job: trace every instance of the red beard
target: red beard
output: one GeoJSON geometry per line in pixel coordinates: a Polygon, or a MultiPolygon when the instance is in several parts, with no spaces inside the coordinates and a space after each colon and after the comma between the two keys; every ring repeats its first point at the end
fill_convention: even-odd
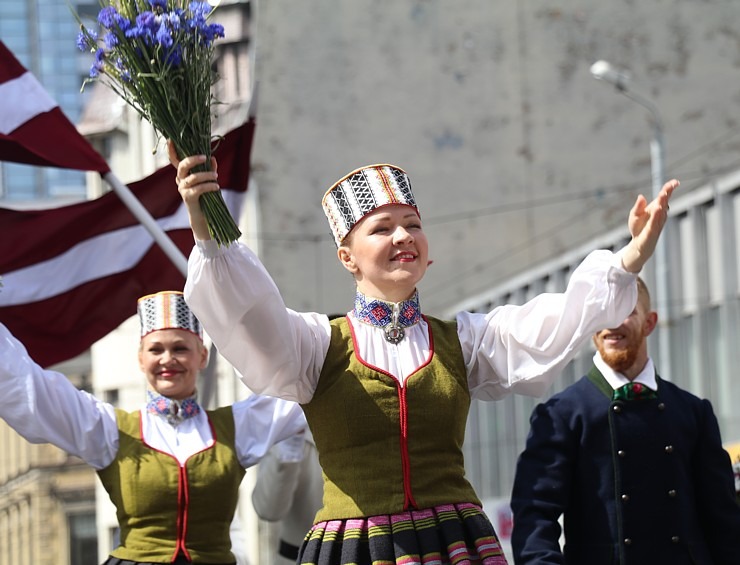
{"type": "Polygon", "coordinates": [[[627,349],[607,352],[600,348],[599,351],[602,358],[606,363],[610,367],[615,371],[620,373],[624,373],[633,366],[637,357],[637,350],[630,346],[627,349]]]}
{"type": "Polygon", "coordinates": [[[629,338],[626,348],[615,350],[614,349],[606,350],[603,344],[603,340],[598,336],[594,338],[595,345],[605,363],[615,371],[621,373],[627,372],[635,363],[639,353],[639,349],[644,337],[644,332],[640,331],[639,333],[629,338]]]}

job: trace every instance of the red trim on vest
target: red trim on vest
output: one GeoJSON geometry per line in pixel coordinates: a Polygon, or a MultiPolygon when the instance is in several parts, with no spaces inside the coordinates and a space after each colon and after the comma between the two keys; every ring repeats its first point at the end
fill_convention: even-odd
{"type": "Polygon", "coordinates": [[[189,501],[189,488],[186,470],[186,466],[189,459],[198,454],[213,448],[216,444],[217,440],[217,434],[213,423],[208,413],[204,410],[212,436],[211,444],[192,454],[181,464],[174,455],[163,451],[152,446],[145,439],[143,426],[144,418],[144,410],[139,410],[139,438],[144,445],[151,450],[170,457],[178,464],[178,511],[176,527],[177,534],[176,547],[171,560],[173,563],[181,552],[187,560],[192,561],[192,558],[187,548],[185,543],[187,532],[189,501]]]}
{"type": "Polygon", "coordinates": [[[391,373],[369,363],[360,355],[357,345],[357,341],[353,325],[348,314],[347,318],[353,345],[354,355],[360,363],[370,369],[387,376],[395,381],[399,402],[399,412],[400,436],[399,440],[404,494],[404,511],[412,507],[418,509],[417,504],[414,499],[411,484],[410,461],[408,450],[408,426],[407,388],[405,384],[425,367],[430,364],[434,354],[434,342],[431,327],[426,317],[422,315],[426,324],[430,349],[429,355],[425,362],[409,375],[404,383],[391,373]]]}
{"type": "Polygon", "coordinates": [[[187,528],[187,510],[189,498],[188,493],[187,476],[184,464],[179,465],[178,482],[178,495],[177,542],[174,560],[178,553],[182,552],[186,558],[190,561],[192,560],[185,543],[187,528]]]}
{"type": "Polygon", "coordinates": [[[410,460],[408,452],[408,426],[407,422],[408,414],[406,395],[407,389],[401,386],[397,382],[397,389],[399,397],[399,410],[400,436],[400,446],[404,491],[404,511],[412,508],[418,508],[413,496],[411,485],[410,460]]]}

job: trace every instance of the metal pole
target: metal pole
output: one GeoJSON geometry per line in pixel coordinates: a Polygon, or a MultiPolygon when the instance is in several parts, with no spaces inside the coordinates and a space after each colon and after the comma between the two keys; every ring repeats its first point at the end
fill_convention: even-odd
{"type": "Polygon", "coordinates": [[[156,221],[126,185],[122,182],[111,172],[104,175],[104,178],[116,193],[125,205],[147,230],[166,255],[174,264],[179,271],[186,277],[187,275],[187,259],[166,233],[156,222],[156,221]]]}
{"type": "MultiPolygon", "coordinates": [[[[654,308],[658,314],[658,356],[660,372],[669,379],[671,378],[671,363],[672,357],[670,349],[670,339],[669,330],[671,318],[669,278],[668,277],[667,242],[666,234],[662,234],[657,243],[653,258],[655,267],[656,292],[654,308]]],[[[661,124],[656,120],[654,126],[654,137],[651,142],[652,194],[653,198],[657,197],[664,183],[664,145],[661,124]]]]}
{"type": "MultiPolygon", "coordinates": [[[[653,294],[653,307],[658,315],[658,362],[656,366],[667,378],[671,379],[671,359],[669,327],[671,322],[670,293],[668,274],[667,247],[667,238],[663,233],[657,243],[653,256],[656,288],[653,294]]],[[[651,115],[653,130],[653,137],[650,144],[652,183],[652,199],[656,198],[659,194],[665,180],[664,169],[664,143],[662,121],[656,106],[647,99],[628,90],[625,85],[617,89],[624,95],[647,109],[651,115]]]]}
{"type": "MultiPolygon", "coordinates": [[[[591,73],[595,78],[611,83],[620,93],[647,109],[651,115],[653,130],[653,137],[650,144],[651,160],[652,186],[651,190],[653,200],[658,196],[665,180],[664,171],[664,146],[662,122],[657,108],[650,100],[629,90],[629,78],[627,74],[615,68],[608,62],[601,60],[591,65],[591,73]]],[[[655,288],[653,293],[653,307],[658,315],[658,365],[662,373],[670,379],[671,373],[671,356],[669,334],[669,328],[671,320],[671,304],[667,262],[668,252],[666,235],[662,235],[658,241],[653,256],[655,272],[655,288]]]]}

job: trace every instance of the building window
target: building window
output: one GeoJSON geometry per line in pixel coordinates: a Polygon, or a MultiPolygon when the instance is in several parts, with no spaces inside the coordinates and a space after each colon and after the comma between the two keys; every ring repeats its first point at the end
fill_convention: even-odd
{"type": "Polygon", "coordinates": [[[96,530],[95,517],[95,513],[85,513],[83,514],[72,514],[68,516],[69,526],[69,531],[70,563],[98,563],[96,530]]]}
{"type": "Polygon", "coordinates": [[[107,403],[117,407],[119,402],[119,389],[109,389],[104,391],[103,392],[103,401],[107,403]]]}
{"type": "Polygon", "coordinates": [[[109,547],[113,549],[119,547],[120,543],[120,527],[117,526],[109,528],[109,547]]]}

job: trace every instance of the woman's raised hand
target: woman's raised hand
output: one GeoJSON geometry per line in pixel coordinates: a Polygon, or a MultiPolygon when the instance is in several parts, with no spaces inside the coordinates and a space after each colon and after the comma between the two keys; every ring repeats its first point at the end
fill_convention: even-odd
{"type": "Polygon", "coordinates": [[[211,171],[192,172],[193,168],[206,162],[206,157],[202,155],[188,156],[181,160],[178,157],[173,143],[168,140],[168,153],[170,162],[177,170],[176,181],[179,192],[186,206],[192,231],[196,239],[203,240],[211,239],[207,224],[200,205],[200,197],[203,193],[219,190],[216,159],[211,157],[211,171]]]}
{"type": "Polygon", "coordinates": [[[625,270],[635,273],[639,272],[654,252],[667,218],[669,208],[668,204],[673,192],[680,184],[678,180],[672,179],[664,184],[659,194],[652,202],[648,203],[645,196],[639,195],[629,214],[628,225],[632,239],[622,251],[622,262],[625,270]]]}

